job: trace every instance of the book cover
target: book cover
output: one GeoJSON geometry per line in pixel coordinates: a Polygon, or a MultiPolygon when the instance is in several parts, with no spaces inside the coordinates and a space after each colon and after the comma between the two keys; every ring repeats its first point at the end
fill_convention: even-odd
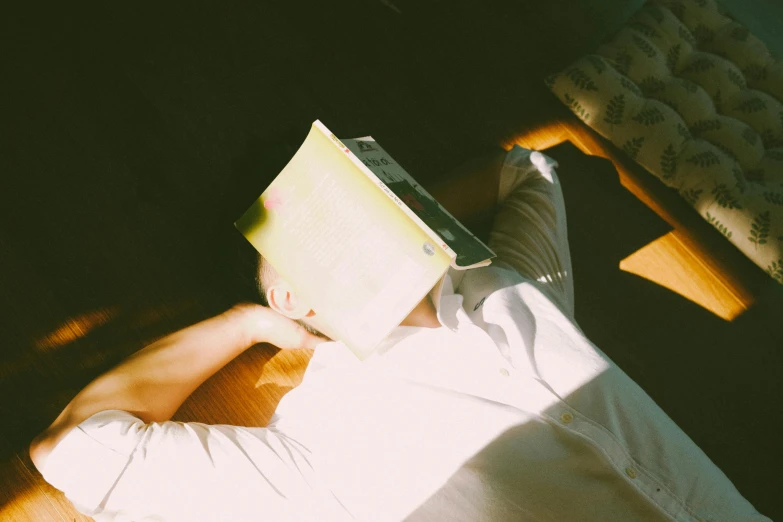
{"type": "MultiPolygon", "coordinates": [[[[364,358],[396,327],[444,276],[456,254],[404,201],[419,202],[408,192],[415,182],[408,175],[395,193],[351,151],[361,140],[340,141],[317,120],[302,145],[287,165],[237,222],[235,226],[293,288],[299,297],[327,322],[332,330],[360,358],[364,358]]],[[[378,147],[375,151],[365,151],[363,160],[392,162],[391,158],[378,147]],[[378,152],[383,158],[365,155],[378,152]]],[[[440,206],[427,194],[433,204],[418,211],[432,223],[437,224],[427,212],[440,206]]],[[[401,176],[400,169],[386,171],[391,175],[401,176]]],[[[454,247],[463,248],[455,233],[454,247]]],[[[466,244],[471,244],[472,233],[469,238],[459,237],[466,244]]],[[[454,217],[452,222],[443,220],[456,231],[454,217]]],[[[364,138],[364,144],[378,145],[364,138]]],[[[477,253],[468,260],[480,257],[477,253]]]]}

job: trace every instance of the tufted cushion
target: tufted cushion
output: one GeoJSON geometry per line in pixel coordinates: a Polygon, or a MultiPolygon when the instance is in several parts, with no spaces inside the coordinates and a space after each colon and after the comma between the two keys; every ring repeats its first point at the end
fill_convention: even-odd
{"type": "Polygon", "coordinates": [[[596,53],[583,57],[564,70],[547,78],[547,85],[579,118],[612,142],[667,185],[675,189],[715,228],[776,280],[783,285],[783,98],[783,63],[772,56],[764,44],[719,9],[714,0],[651,0],[609,41],[599,47],[596,53]]]}

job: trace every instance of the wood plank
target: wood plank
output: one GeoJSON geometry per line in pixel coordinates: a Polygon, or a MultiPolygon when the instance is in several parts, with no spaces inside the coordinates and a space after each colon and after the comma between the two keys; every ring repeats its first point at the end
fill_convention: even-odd
{"type": "MultiPolygon", "coordinates": [[[[46,493],[41,487],[41,480],[30,472],[17,455],[14,455],[0,463],[0,520],[12,522],[57,522],[69,520],[64,518],[60,512],[48,498],[46,493]]],[[[7,443],[0,439],[0,449],[4,449],[3,454],[7,453],[7,443]]]]}
{"type": "MultiPolygon", "coordinates": [[[[24,467],[23,473],[28,474],[36,486],[34,495],[30,496],[29,503],[37,505],[50,505],[57,513],[62,520],[69,522],[90,522],[94,519],[80,513],[66,497],[63,493],[46,482],[34,466],[26,451],[22,451],[16,456],[20,465],[24,467]]],[[[37,521],[39,519],[29,519],[37,521]]]]}
{"type": "Polygon", "coordinates": [[[282,397],[301,382],[304,372],[312,354],[311,350],[281,350],[269,345],[259,345],[248,350],[203,384],[182,406],[172,420],[186,422],[202,422],[212,424],[227,424],[260,427],[266,426],[282,397]]]}
{"type": "Polygon", "coordinates": [[[669,232],[619,262],[622,270],[645,278],[677,293],[728,321],[732,320],[748,309],[750,303],[738,298],[700,259],[696,257],[691,249],[686,246],[676,232],[669,232]]]}
{"type": "Polygon", "coordinates": [[[768,283],[768,277],[740,252],[715,231],[673,191],[662,184],[650,174],[630,160],[627,156],[567,111],[554,111],[552,121],[514,137],[505,144],[507,148],[515,143],[528,148],[543,150],[566,141],[573,142],[583,153],[611,160],[617,170],[621,184],[675,229],[670,237],[644,251],[644,256],[653,255],[658,261],[641,266],[642,254],[631,261],[628,269],[645,271],[645,277],[671,285],[670,289],[691,297],[708,309],[725,318],[734,318],[753,304],[759,291],[768,283]],[[701,276],[692,280],[674,273],[668,274],[669,266],[701,276]]]}

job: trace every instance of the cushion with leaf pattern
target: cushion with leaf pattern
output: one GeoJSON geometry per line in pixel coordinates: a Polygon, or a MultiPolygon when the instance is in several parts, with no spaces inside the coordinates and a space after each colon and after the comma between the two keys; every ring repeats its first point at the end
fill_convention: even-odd
{"type": "Polygon", "coordinates": [[[562,71],[547,78],[547,85],[579,118],[617,146],[668,186],[674,188],[714,227],[779,283],[783,284],[783,102],[783,66],[750,31],[721,10],[714,0],[650,0],[608,41],[601,45],[594,54],[584,56],[562,71]]]}

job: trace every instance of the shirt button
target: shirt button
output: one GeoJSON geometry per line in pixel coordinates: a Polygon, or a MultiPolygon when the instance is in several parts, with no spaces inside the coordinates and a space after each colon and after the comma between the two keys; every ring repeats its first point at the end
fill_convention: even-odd
{"type": "Polygon", "coordinates": [[[566,424],[570,424],[573,420],[574,419],[573,415],[569,412],[564,412],[560,417],[562,422],[566,424]]]}
{"type": "Polygon", "coordinates": [[[499,371],[502,376],[507,377],[510,375],[508,370],[505,368],[501,368],[499,371]]]}
{"type": "Polygon", "coordinates": [[[628,477],[632,479],[634,479],[637,477],[637,473],[635,469],[634,468],[629,466],[625,468],[625,472],[628,477]]]}

